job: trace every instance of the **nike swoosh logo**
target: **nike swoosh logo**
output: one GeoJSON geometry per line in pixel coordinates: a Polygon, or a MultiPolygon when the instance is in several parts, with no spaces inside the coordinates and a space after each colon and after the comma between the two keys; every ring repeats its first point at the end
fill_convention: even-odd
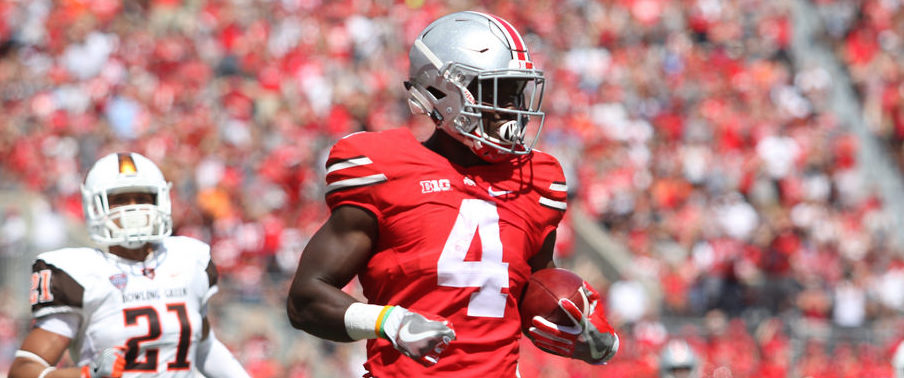
{"type": "Polygon", "coordinates": [[[502,190],[500,191],[496,191],[491,187],[489,187],[488,190],[489,195],[493,197],[496,197],[504,195],[511,193],[511,191],[502,190]]]}
{"type": "Polygon", "coordinates": [[[400,340],[406,343],[410,343],[419,341],[428,338],[435,336],[436,332],[432,330],[428,330],[420,332],[416,332],[412,333],[410,329],[410,323],[404,323],[400,329],[398,335],[400,340]]]}

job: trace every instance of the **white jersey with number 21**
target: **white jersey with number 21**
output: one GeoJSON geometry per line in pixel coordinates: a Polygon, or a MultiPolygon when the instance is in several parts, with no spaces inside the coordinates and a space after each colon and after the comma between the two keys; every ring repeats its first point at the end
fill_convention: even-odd
{"type": "Polygon", "coordinates": [[[33,266],[30,301],[37,326],[71,338],[70,351],[73,360],[80,366],[87,364],[105,348],[125,346],[125,377],[146,374],[161,374],[171,377],[189,377],[193,375],[197,345],[202,335],[202,319],[206,314],[207,301],[217,290],[217,271],[211,260],[209,246],[201,241],[186,237],[167,237],[145,261],[133,261],[91,248],[68,248],[42,253],[37,257],[33,266]]]}

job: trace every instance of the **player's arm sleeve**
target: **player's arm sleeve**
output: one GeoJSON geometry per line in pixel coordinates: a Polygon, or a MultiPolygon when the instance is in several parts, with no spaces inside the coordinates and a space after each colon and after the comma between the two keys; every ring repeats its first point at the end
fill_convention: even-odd
{"type": "Polygon", "coordinates": [[[32,266],[30,301],[32,313],[35,320],[49,315],[66,313],[80,316],[84,298],[85,288],[69,274],[64,270],[40,258],[32,266]]]}
{"type": "Polygon", "coordinates": [[[338,206],[349,205],[360,207],[373,214],[379,219],[383,216],[380,210],[382,206],[375,194],[374,188],[380,184],[389,181],[386,172],[373,154],[367,154],[369,149],[365,147],[368,143],[366,133],[351,135],[338,141],[331,149],[326,165],[326,203],[331,210],[335,210],[338,206]]]}
{"type": "Polygon", "coordinates": [[[211,248],[209,244],[196,239],[185,237],[178,237],[180,242],[188,249],[197,253],[193,258],[192,262],[193,266],[193,279],[191,285],[192,295],[199,300],[199,311],[202,316],[206,316],[209,301],[219,290],[218,284],[219,274],[216,266],[212,258],[211,248]]]}
{"type": "Polygon", "coordinates": [[[217,339],[212,329],[211,329],[206,337],[199,343],[197,351],[197,366],[200,372],[206,377],[218,378],[222,377],[231,378],[240,378],[249,377],[249,375],[224,344],[217,339]]]}
{"type": "Polygon", "coordinates": [[[43,329],[66,337],[70,339],[75,339],[77,335],[81,322],[81,317],[73,313],[57,313],[44,316],[35,320],[34,327],[43,329]]]}

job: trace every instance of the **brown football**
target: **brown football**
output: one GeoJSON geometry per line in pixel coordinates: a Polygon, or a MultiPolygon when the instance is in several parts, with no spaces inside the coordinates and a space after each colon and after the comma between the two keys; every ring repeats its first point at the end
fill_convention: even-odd
{"type": "Polygon", "coordinates": [[[580,291],[584,280],[569,270],[558,268],[548,268],[534,272],[528,281],[519,304],[522,328],[526,332],[531,326],[531,321],[534,316],[538,315],[554,323],[569,326],[574,325],[564,311],[559,306],[557,301],[561,298],[567,298],[576,304],[578,308],[583,310],[583,301],[580,291]]]}

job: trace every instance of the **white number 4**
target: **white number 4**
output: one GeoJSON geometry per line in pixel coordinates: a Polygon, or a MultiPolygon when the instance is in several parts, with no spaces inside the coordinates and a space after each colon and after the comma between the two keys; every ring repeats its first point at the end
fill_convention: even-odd
{"type": "Polygon", "coordinates": [[[500,318],[504,316],[507,296],[501,289],[509,287],[508,264],[502,261],[503,252],[499,228],[499,219],[496,204],[478,199],[463,199],[458,216],[437,263],[438,285],[449,287],[479,287],[479,290],[471,295],[467,314],[471,316],[500,318]],[[481,260],[477,261],[464,261],[474,236],[478,231],[482,248],[481,260]]]}

